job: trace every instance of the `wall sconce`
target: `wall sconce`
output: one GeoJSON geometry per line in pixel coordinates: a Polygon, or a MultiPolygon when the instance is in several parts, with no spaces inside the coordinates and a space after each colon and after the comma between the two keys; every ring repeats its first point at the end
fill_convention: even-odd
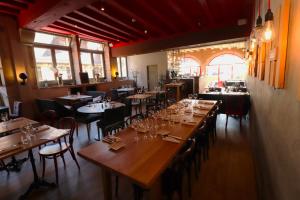
{"type": "Polygon", "coordinates": [[[27,74],[23,72],[24,73],[20,73],[19,76],[19,78],[22,80],[21,85],[25,85],[26,83],[26,79],[27,81],[28,75],[27,74]]]}
{"type": "Polygon", "coordinates": [[[115,79],[117,79],[119,75],[119,74],[116,70],[115,75],[115,79]]]}

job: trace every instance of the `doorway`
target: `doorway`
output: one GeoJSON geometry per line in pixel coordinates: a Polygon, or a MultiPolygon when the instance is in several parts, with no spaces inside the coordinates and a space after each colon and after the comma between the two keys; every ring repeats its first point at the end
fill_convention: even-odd
{"type": "Polygon", "coordinates": [[[154,88],[158,86],[158,66],[156,65],[151,65],[147,66],[147,77],[148,89],[150,90],[154,90],[154,88]]]}

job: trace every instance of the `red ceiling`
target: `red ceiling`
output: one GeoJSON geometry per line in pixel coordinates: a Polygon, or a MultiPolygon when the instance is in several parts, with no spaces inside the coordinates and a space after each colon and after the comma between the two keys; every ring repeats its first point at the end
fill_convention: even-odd
{"type": "MultiPolygon", "coordinates": [[[[0,2],[0,12],[13,15],[19,17],[20,26],[38,30],[45,30],[62,33],[73,33],[85,37],[112,42],[116,44],[125,44],[152,39],[168,37],[182,34],[190,32],[199,32],[219,28],[237,26],[238,19],[247,19],[247,25],[250,31],[252,22],[255,0],[113,0],[91,1],[81,0],[81,5],[78,6],[70,5],[77,9],[58,9],[59,3],[63,6],[67,7],[71,1],[63,0],[55,0],[47,1],[46,5],[43,0],[9,0],[0,2]],[[51,8],[55,8],[58,12],[53,14],[49,21],[45,23],[45,18],[42,27],[33,24],[38,22],[40,15],[50,12],[51,8]],[[84,5],[82,2],[88,2],[84,5]]],[[[71,3],[75,4],[76,0],[71,3]]]]}

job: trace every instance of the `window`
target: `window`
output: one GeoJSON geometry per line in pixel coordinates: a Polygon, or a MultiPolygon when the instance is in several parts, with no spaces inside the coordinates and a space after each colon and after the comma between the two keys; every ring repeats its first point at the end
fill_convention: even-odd
{"type": "Polygon", "coordinates": [[[127,61],[126,57],[119,57],[117,58],[117,62],[119,77],[127,77],[127,61]]]}
{"type": "Polygon", "coordinates": [[[243,59],[237,56],[229,54],[224,54],[222,55],[217,57],[212,60],[206,68],[206,72],[207,76],[211,79],[215,81],[238,80],[245,80],[247,73],[247,67],[243,59]]]}
{"type": "Polygon", "coordinates": [[[200,64],[195,60],[192,58],[187,57],[183,58],[180,64],[179,73],[178,73],[179,75],[188,76],[199,76],[200,72],[200,64]]]}
{"type": "Polygon", "coordinates": [[[81,50],[80,51],[80,56],[82,67],[82,71],[88,73],[89,78],[96,78],[96,75],[99,75],[99,78],[105,78],[104,60],[103,49],[103,44],[84,40],[81,40],[80,45],[81,50]]]}
{"type": "Polygon", "coordinates": [[[62,80],[67,83],[73,81],[73,71],[71,59],[70,38],[62,36],[52,35],[44,33],[39,33],[35,33],[34,54],[36,66],[37,81],[40,83],[46,81],[50,83],[57,84],[57,80],[60,75],[62,76],[62,80]]]}

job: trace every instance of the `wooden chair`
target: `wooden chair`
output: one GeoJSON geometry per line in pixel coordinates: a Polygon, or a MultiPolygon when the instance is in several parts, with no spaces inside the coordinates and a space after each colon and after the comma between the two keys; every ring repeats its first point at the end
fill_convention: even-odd
{"type": "Polygon", "coordinates": [[[6,171],[9,175],[9,171],[6,165],[3,160],[0,160],[0,172],[2,170],[6,170],[6,171]]]}
{"type": "Polygon", "coordinates": [[[20,101],[14,101],[13,110],[11,116],[10,114],[10,119],[14,119],[20,117],[22,113],[22,102],[20,101]]]}
{"type": "Polygon", "coordinates": [[[69,151],[79,170],[80,170],[80,167],[76,158],[76,157],[73,146],[73,135],[75,130],[76,124],[76,122],[74,118],[70,117],[66,117],[59,120],[59,128],[68,129],[66,128],[70,129],[68,136],[68,138],[65,137],[63,142],[59,140],[53,144],[48,145],[39,150],[39,154],[42,158],[43,164],[43,169],[42,176],[44,177],[45,173],[46,159],[53,159],[54,161],[56,180],[56,184],[58,184],[58,175],[57,158],[60,157],[62,158],[65,167],[65,165],[64,154],[69,151]]]}
{"type": "Polygon", "coordinates": [[[176,190],[179,196],[179,199],[183,199],[182,192],[182,185],[183,181],[184,173],[187,172],[188,178],[188,187],[189,197],[191,197],[191,169],[193,157],[193,153],[195,150],[196,145],[195,144],[195,140],[191,139],[189,139],[187,144],[182,150],[174,159],[170,167],[166,170],[162,176],[162,181],[163,191],[167,194],[168,198],[168,199],[172,199],[173,192],[176,190]]]}

